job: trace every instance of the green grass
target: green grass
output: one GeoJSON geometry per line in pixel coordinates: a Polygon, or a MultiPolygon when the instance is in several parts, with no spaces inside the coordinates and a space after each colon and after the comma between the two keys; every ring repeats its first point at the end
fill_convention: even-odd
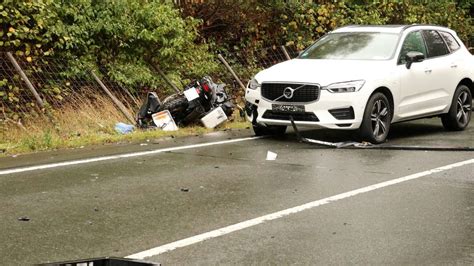
{"type": "Polygon", "coordinates": [[[138,142],[146,140],[168,137],[179,137],[201,135],[216,131],[232,129],[242,129],[247,128],[251,125],[247,122],[227,122],[215,129],[208,129],[200,126],[196,126],[181,128],[176,131],[164,131],[156,129],[145,130],[137,129],[131,133],[127,134],[120,134],[112,130],[93,131],[85,132],[78,134],[64,134],[64,132],[58,132],[49,128],[41,132],[19,134],[16,138],[12,138],[0,142],[0,150],[4,151],[0,156],[6,156],[14,154],[18,154],[60,149],[73,148],[85,146],[99,145],[109,143],[138,142]]]}
{"type": "Polygon", "coordinates": [[[94,100],[82,100],[79,104],[62,106],[61,109],[53,111],[54,125],[45,115],[29,119],[25,124],[9,119],[0,125],[0,156],[4,156],[41,151],[71,148],[111,143],[135,142],[172,136],[178,137],[197,135],[227,129],[242,129],[250,126],[248,122],[243,122],[242,118],[236,116],[238,112],[234,112],[233,122],[227,122],[214,129],[207,129],[201,126],[196,126],[181,128],[177,131],[147,130],[137,129],[129,134],[119,134],[114,129],[116,122],[127,122],[125,118],[106,97],[95,96],[94,100]]]}

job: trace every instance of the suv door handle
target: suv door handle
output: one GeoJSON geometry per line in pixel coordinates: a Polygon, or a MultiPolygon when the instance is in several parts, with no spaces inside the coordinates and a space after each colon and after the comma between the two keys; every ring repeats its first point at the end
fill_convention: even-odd
{"type": "Polygon", "coordinates": [[[433,71],[430,69],[426,70],[425,71],[426,74],[429,74],[433,71]]]}
{"type": "Polygon", "coordinates": [[[452,66],[451,64],[451,68],[457,68],[457,65],[453,64],[452,66]]]}

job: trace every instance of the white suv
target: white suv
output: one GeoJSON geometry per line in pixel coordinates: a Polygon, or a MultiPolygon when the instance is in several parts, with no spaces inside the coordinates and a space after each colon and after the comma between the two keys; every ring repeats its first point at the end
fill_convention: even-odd
{"type": "Polygon", "coordinates": [[[444,27],[423,25],[389,25],[385,26],[348,26],[340,28],[324,36],[300,54],[298,58],[281,63],[260,72],[249,82],[246,91],[246,116],[252,122],[255,135],[284,134],[292,116],[297,126],[320,126],[333,129],[352,130],[357,129],[362,140],[378,143],[385,141],[392,123],[427,117],[440,116],[444,127],[449,130],[462,130],[466,128],[471,118],[472,96],[474,89],[474,58],[463,44],[454,31],[444,27]]]}

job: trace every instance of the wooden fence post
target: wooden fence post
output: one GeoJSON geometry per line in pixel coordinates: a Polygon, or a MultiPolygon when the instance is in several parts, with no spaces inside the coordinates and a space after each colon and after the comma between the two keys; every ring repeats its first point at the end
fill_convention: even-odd
{"type": "Polygon", "coordinates": [[[140,104],[138,100],[132,95],[128,89],[117,83],[117,84],[122,90],[123,91],[126,93],[129,98],[131,98],[131,99],[136,106],[136,107],[140,107],[140,104]]]}
{"type": "Polygon", "coordinates": [[[234,78],[238,83],[243,90],[247,89],[246,88],[245,86],[237,75],[234,71],[221,54],[218,54],[218,57],[219,59],[225,66],[232,75],[234,78]]]}
{"type": "Polygon", "coordinates": [[[11,53],[12,52],[7,52],[7,56],[10,61],[13,65],[16,70],[20,75],[23,80],[26,84],[29,90],[31,91],[35,98],[38,104],[41,109],[44,109],[44,103],[37,91],[24,72],[16,60],[11,53]]]}
{"type": "Polygon", "coordinates": [[[281,49],[283,52],[287,60],[291,60],[291,58],[288,53],[285,47],[285,45],[284,47],[282,44],[281,49]]]}
{"type": "Polygon", "coordinates": [[[172,82],[169,79],[161,69],[159,66],[151,63],[149,63],[151,66],[165,81],[169,85],[174,89],[176,93],[180,93],[181,92],[177,86],[172,82]]]}
{"type": "Polygon", "coordinates": [[[128,111],[124,105],[115,97],[105,85],[98,77],[93,70],[91,73],[94,78],[100,86],[112,100],[119,109],[132,124],[135,124],[136,122],[134,118],[128,111]]]}

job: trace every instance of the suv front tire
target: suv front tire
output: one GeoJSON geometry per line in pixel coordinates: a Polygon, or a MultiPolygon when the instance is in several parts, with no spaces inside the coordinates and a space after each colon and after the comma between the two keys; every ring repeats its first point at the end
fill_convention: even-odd
{"type": "Polygon", "coordinates": [[[472,112],[472,96],[469,88],[465,85],[459,85],[456,90],[450,107],[449,112],[441,116],[442,123],[445,129],[452,131],[460,131],[465,129],[468,125],[470,121],[472,112]]]}
{"type": "Polygon", "coordinates": [[[392,109],[390,103],[388,99],[384,94],[380,92],[375,92],[369,99],[365,108],[363,119],[362,123],[359,129],[359,135],[362,140],[370,142],[374,144],[379,144],[385,142],[388,135],[393,114],[392,113],[392,109]]]}

